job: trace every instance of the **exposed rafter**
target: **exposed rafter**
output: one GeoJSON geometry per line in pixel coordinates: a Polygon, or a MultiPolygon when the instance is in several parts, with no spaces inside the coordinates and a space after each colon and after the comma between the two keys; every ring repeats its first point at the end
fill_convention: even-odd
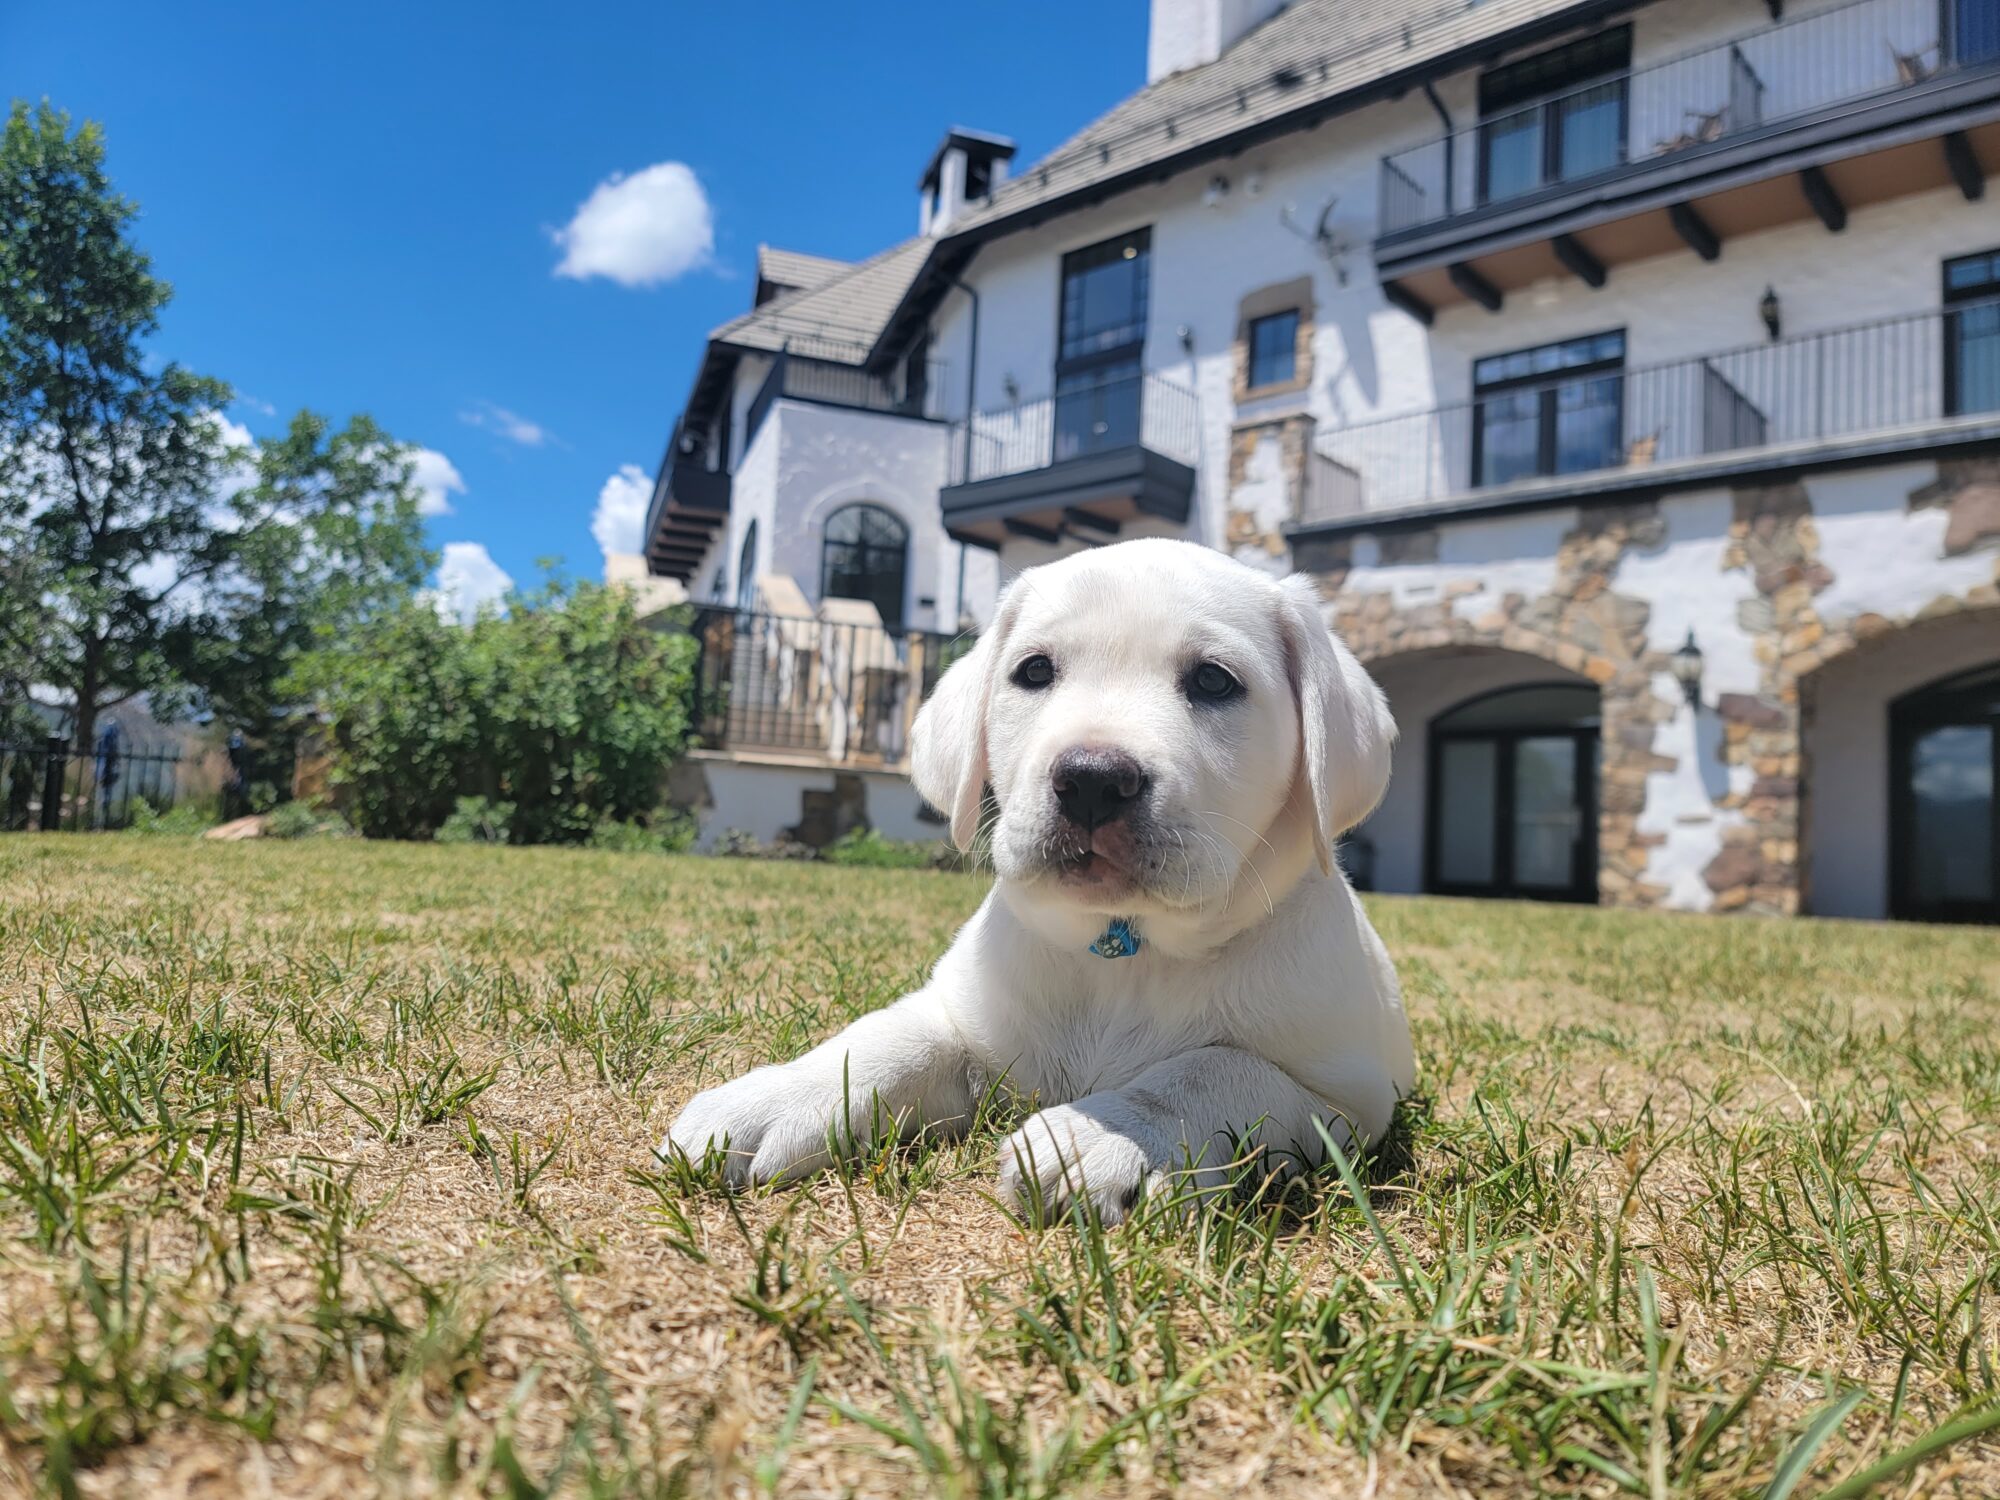
{"type": "Polygon", "coordinates": [[[1483,275],[1467,263],[1459,262],[1448,266],[1448,276],[1457,289],[1490,312],[1498,313],[1503,305],[1503,294],[1483,275]]]}
{"type": "Polygon", "coordinates": [[[1722,246],[1720,238],[1691,204],[1677,202],[1668,209],[1671,224],[1687,245],[1706,261],[1715,261],[1720,257],[1722,246]]]}
{"type": "Polygon", "coordinates": [[[1830,232],[1840,233],[1847,225],[1847,209],[1834,186],[1821,168],[1815,165],[1803,168],[1799,174],[1800,185],[1807,202],[1830,232]]]}
{"type": "Polygon", "coordinates": [[[1391,305],[1404,312],[1426,327],[1432,324],[1435,316],[1433,307],[1423,299],[1410,291],[1397,281],[1391,280],[1382,283],[1382,291],[1385,298],[1391,305]]]}
{"type": "Polygon", "coordinates": [[[1056,530],[1014,518],[1008,518],[1003,523],[1005,530],[1013,535],[1043,542],[1052,545],[1059,543],[1061,539],[1061,533],[1056,530]]]}
{"type": "Polygon", "coordinates": [[[1967,201],[1977,201],[1983,197],[1985,186],[1985,173],[1969,138],[1961,131],[1954,131],[1946,134],[1941,140],[1947,166],[1953,178],[1967,201]]]}
{"type": "Polygon", "coordinates": [[[1552,248],[1557,259],[1563,266],[1593,289],[1603,287],[1607,279],[1606,267],[1586,246],[1569,234],[1559,234],[1552,240],[1552,248]]]}
{"type": "Polygon", "coordinates": [[[1072,529],[1085,530],[1109,537],[1115,537],[1121,531],[1121,525],[1118,521],[1107,519],[1076,507],[1066,507],[1063,513],[1066,524],[1072,529]]]}

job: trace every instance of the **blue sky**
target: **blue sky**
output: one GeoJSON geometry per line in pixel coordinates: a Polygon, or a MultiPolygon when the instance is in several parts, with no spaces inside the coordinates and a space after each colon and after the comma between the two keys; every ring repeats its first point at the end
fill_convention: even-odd
{"type": "Polygon", "coordinates": [[[588,577],[602,566],[591,522],[610,480],[613,513],[636,502],[616,478],[629,465],[650,476],[693,374],[704,332],[749,305],[758,242],[852,259],[913,232],[916,175],[950,123],[1013,134],[1029,160],[1144,82],[1145,0],[1041,0],[833,5],[782,0],[529,7],[504,3],[55,4],[0,0],[0,88],[103,123],[115,183],[142,208],[137,237],[175,289],[159,352],[231,382],[241,396],[230,416],[256,434],[306,405],[336,417],[367,410],[400,438],[428,449],[423,474],[445,511],[427,523],[469,588],[491,564],[522,583],[549,557],[588,577]],[[623,178],[578,224],[578,211],[610,179],[623,178]],[[705,203],[713,250],[700,253],[705,203]]]}

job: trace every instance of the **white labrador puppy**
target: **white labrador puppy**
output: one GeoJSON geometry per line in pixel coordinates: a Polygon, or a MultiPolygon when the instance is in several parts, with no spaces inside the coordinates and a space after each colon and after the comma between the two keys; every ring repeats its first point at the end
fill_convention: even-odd
{"type": "Polygon", "coordinates": [[[915,785],[950,817],[953,841],[971,847],[989,784],[998,810],[990,842],[997,884],[921,988],[789,1063],[764,1067],[693,1098],[670,1128],[661,1153],[723,1151],[730,1182],[764,1182],[820,1168],[841,1140],[960,1129],[995,1080],[1042,1105],[1002,1149],[1001,1190],[1013,1202],[1059,1212],[1080,1192],[1114,1223],[1164,1174],[1190,1168],[1211,1187],[1248,1142],[1316,1162],[1323,1150],[1315,1120],[1343,1145],[1378,1136],[1414,1080],[1412,1047],[1393,964],[1332,857],[1336,838],[1374,808],[1387,785],[1394,726],[1378,687],[1327,627],[1308,579],[1277,581],[1194,543],[1142,539],[1083,553],[1020,575],[972,653],[951,668],[914,726],[915,785]]]}

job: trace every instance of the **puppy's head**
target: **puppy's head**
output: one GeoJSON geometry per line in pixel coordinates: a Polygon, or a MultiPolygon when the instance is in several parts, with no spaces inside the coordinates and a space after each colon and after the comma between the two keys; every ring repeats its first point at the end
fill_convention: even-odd
{"type": "Polygon", "coordinates": [[[968,849],[978,828],[984,787],[991,785],[998,809],[991,852],[999,875],[1105,913],[1196,909],[1225,897],[1258,847],[1271,848],[1288,818],[1304,819],[1320,866],[1330,870],[1334,839],[1373,810],[1386,785],[1394,727],[1379,689],[1325,625],[1311,584],[1300,576],[1281,583],[1196,544],[1151,539],[1098,549],[1020,575],[975,650],[951,668],[917,720],[913,745],[914,780],[923,796],[951,816],[953,841],[968,849]]]}

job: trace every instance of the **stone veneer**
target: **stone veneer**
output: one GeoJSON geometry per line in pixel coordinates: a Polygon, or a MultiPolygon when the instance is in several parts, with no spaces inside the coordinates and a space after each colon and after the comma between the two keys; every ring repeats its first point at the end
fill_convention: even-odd
{"type": "MultiPolygon", "coordinates": [[[[1437,601],[1399,605],[1389,592],[1348,587],[1352,541],[1299,538],[1294,549],[1299,566],[1318,577],[1333,623],[1364,663],[1438,649],[1490,648],[1539,657],[1599,684],[1603,693],[1599,828],[1599,893],[1602,904],[1642,908],[1663,905],[1668,888],[1648,875],[1651,852],[1666,836],[1640,828],[1650,776],[1676,769],[1676,759],[1655,752],[1656,729],[1686,710],[1669,673],[1669,652],[1648,645],[1649,601],[1617,590],[1618,565],[1627,552],[1655,552],[1667,541],[1658,502],[1586,505],[1557,549],[1554,585],[1535,598],[1511,592],[1474,616],[1459,612],[1458,601],[1487,592],[1475,566],[1444,583],[1437,601]]],[[[1962,610],[2000,605],[2000,553],[1991,580],[1960,594],[1942,593],[1905,618],[1866,614],[1839,621],[1823,618],[1813,602],[1835,580],[1821,554],[1809,493],[1800,482],[1737,490],[1721,568],[1748,572],[1755,588],[1733,622],[1750,639],[1761,678],[1757,693],[1723,694],[1712,706],[1724,725],[1720,754],[1731,770],[1727,791],[1712,804],[1722,843],[1702,874],[1715,910],[1789,914],[1800,910],[1804,895],[1800,846],[1801,798],[1810,781],[1803,766],[1801,688],[1829,660],[1911,622],[1962,610]]],[[[1909,497],[1910,508],[1948,507],[1947,556],[2000,538],[2000,459],[1941,460],[1937,480],[1909,497]]],[[[1441,533],[1434,528],[1375,533],[1379,567],[1436,562],[1441,533]]],[[[1996,614],[1996,654],[2000,654],[2000,614],[1996,614]]]]}

